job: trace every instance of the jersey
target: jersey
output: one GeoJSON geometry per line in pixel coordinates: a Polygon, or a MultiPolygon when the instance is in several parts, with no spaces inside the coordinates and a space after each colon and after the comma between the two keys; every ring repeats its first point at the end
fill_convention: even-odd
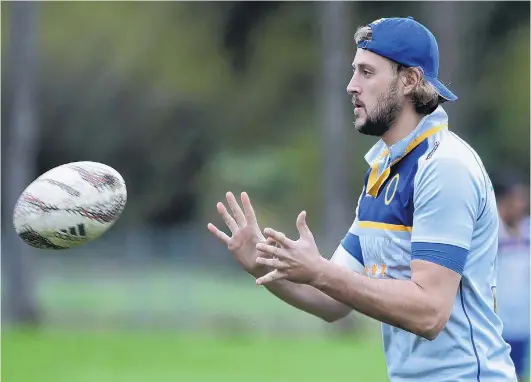
{"type": "Polygon", "coordinates": [[[448,129],[448,116],[440,105],[433,113],[423,118],[413,132],[405,138],[389,148],[381,140],[364,156],[370,166],[356,210],[356,219],[331,259],[334,263],[345,265],[372,278],[406,280],[411,278],[410,262],[417,259],[433,262],[450,269],[462,275],[449,321],[435,340],[431,341],[396,327],[382,323],[382,335],[388,374],[391,382],[431,381],[444,382],[517,382],[514,367],[509,355],[511,349],[502,338],[502,323],[495,310],[498,232],[499,223],[495,196],[490,179],[478,155],[469,145],[448,129]]]}
{"type": "Polygon", "coordinates": [[[531,306],[530,283],[530,266],[531,260],[530,247],[529,216],[519,223],[517,231],[513,234],[509,233],[508,227],[502,221],[500,225],[499,236],[498,269],[497,293],[498,299],[498,311],[503,324],[503,333],[505,339],[527,339],[530,335],[530,314],[531,306]]]}

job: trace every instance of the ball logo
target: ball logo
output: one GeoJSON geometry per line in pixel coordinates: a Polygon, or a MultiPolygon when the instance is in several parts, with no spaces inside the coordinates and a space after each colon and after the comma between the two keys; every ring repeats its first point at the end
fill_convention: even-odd
{"type": "Polygon", "coordinates": [[[54,236],[61,239],[66,240],[80,240],[82,241],[87,240],[86,235],[85,229],[85,225],[83,224],[77,224],[77,226],[72,226],[67,228],[61,229],[58,231],[54,233],[54,236]]]}

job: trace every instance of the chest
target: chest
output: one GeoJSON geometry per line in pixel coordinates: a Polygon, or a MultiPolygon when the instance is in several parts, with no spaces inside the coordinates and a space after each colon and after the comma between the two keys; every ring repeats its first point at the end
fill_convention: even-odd
{"type": "MultiPolygon", "coordinates": [[[[407,156],[391,167],[388,175],[381,184],[376,195],[364,194],[360,201],[358,209],[358,220],[368,226],[372,225],[385,229],[401,229],[407,232],[411,228],[413,223],[414,203],[414,181],[418,166],[415,156],[407,156]]],[[[369,176],[366,176],[366,188],[367,184],[369,176]]]]}
{"type": "MultiPolygon", "coordinates": [[[[411,245],[411,236],[414,212],[414,191],[415,177],[417,173],[419,156],[423,154],[425,149],[420,147],[389,168],[389,174],[381,184],[376,195],[364,194],[359,203],[357,218],[361,227],[366,228],[360,236],[360,243],[364,260],[366,274],[370,277],[377,278],[410,279],[411,245]]],[[[366,189],[370,172],[366,176],[366,189]]]]}

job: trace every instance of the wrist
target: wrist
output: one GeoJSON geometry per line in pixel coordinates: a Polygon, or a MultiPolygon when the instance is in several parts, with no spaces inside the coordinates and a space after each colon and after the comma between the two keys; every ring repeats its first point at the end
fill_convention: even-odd
{"type": "Polygon", "coordinates": [[[325,257],[319,256],[319,258],[316,262],[314,271],[308,283],[310,285],[318,289],[322,286],[326,275],[328,271],[328,267],[330,263],[325,257]]]}

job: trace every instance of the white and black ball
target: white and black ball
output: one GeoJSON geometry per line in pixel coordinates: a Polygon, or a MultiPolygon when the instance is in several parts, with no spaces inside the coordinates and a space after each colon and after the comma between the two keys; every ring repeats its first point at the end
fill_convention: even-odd
{"type": "Polygon", "coordinates": [[[126,184],[119,172],[107,165],[98,162],[83,161],[64,164],[48,171],[37,178],[25,189],[19,197],[14,208],[13,221],[15,230],[20,238],[29,245],[40,249],[59,250],[76,247],[94,240],[104,234],[120,217],[125,207],[127,200],[126,184]]]}

